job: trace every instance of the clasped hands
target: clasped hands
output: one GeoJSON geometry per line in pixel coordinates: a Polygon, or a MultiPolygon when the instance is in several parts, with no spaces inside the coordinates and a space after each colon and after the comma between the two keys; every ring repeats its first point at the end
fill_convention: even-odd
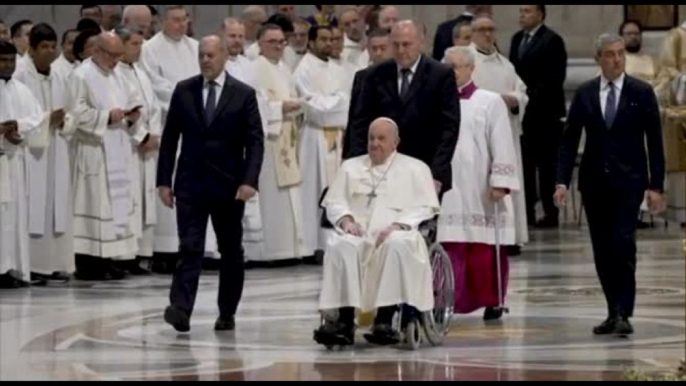
{"type": "MultiPolygon", "coordinates": [[[[358,237],[363,237],[365,233],[361,225],[355,222],[351,216],[345,216],[340,222],[340,228],[347,234],[358,237]]],[[[393,223],[382,230],[377,237],[375,245],[378,248],[387,238],[393,231],[403,230],[402,226],[396,223],[393,223]]]]}
{"type": "Polygon", "coordinates": [[[16,120],[11,120],[0,123],[0,136],[5,136],[10,143],[17,145],[22,141],[19,135],[18,130],[18,124],[16,120]]]}

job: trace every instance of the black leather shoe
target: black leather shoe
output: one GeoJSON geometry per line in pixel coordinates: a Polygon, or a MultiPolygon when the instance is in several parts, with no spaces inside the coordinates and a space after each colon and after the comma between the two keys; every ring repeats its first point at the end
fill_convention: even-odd
{"type": "Polygon", "coordinates": [[[391,325],[387,324],[375,324],[372,328],[370,333],[364,334],[364,338],[370,343],[380,345],[391,345],[396,344],[400,342],[400,337],[397,331],[394,331],[391,325]]]}
{"type": "Polygon", "coordinates": [[[493,320],[497,320],[501,318],[503,314],[503,309],[501,308],[490,307],[486,307],[484,312],[483,319],[485,321],[493,320]]]}
{"type": "Polygon", "coordinates": [[[165,309],[164,318],[165,322],[173,326],[176,331],[181,332],[186,332],[190,331],[189,316],[184,311],[173,306],[169,306],[165,309]]]}
{"type": "Polygon", "coordinates": [[[327,346],[346,346],[354,344],[354,334],[355,330],[354,326],[338,322],[327,322],[314,331],[313,339],[318,343],[327,346]]]}
{"type": "Polygon", "coordinates": [[[214,326],[214,330],[217,331],[233,331],[235,328],[235,320],[233,316],[228,318],[224,318],[220,316],[216,321],[214,326]]]}
{"type": "Polygon", "coordinates": [[[616,317],[612,316],[610,316],[603,322],[599,325],[593,328],[593,333],[596,335],[605,335],[613,333],[615,329],[616,321],[616,317]]]}
{"type": "Polygon", "coordinates": [[[632,335],[634,331],[632,326],[627,318],[618,317],[615,322],[613,331],[611,332],[615,335],[622,336],[632,335]]]}

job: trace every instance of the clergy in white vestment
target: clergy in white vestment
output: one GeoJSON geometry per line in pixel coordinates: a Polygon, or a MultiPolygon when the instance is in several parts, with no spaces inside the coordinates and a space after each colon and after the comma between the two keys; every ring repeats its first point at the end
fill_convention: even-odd
{"type": "Polygon", "coordinates": [[[131,26],[135,26],[144,33],[143,38],[147,35],[151,28],[153,23],[153,16],[150,7],[147,5],[127,5],[124,9],[122,15],[122,25],[131,26]]]}
{"type": "MultiPolygon", "coordinates": [[[[154,37],[144,43],[141,59],[141,63],[151,81],[162,110],[162,127],[164,127],[172,93],[178,82],[200,74],[200,68],[198,62],[198,41],[186,35],[188,27],[188,14],[184,6],[180,5],[166,6],[162,21],[164,27],[154,37]]],[[[157,223],[155,230],[154,252],[158,253],[152,267],[154,272],[163,273],[173,273],[179,244],[175,211],[165,206],[157,199],[157,223]]],[[[212,223],[208,222],[205,248],[207,257],[218,258],[216,238],[212,223]]]]}
{"type": "Polygon", "coordinates": [[[327,233],[320,225],[321,211],[319,203],[323,190],[333,182],[342,158],[342,134],[347,122],[347,114],[349,106],[349,95],[345,90],[345,79],[341,76],[340,67],[330,62],[332,33],[330,27],[313,27],[309,34],[309,50],[294,73],[297,90],[304,103],[304,126],[299,146],[299,158],[303,181],[302,189],[304,232],[306,245],[315,245],[316,250],[323,250],[327,233]]]}
{"type": "Polygon", "coordinates": [[[334,66],[338,68],[336,72],[340,74],[339,76],[343,80],[345,92],[349,94],[352,92],[353,82],[355,75],[355,73],[361,69],[356,63],[352,63],[344,59],[342,55],[344,48],[343,43],[344,35],[340,28],[336,27],[331,27],[332,33],[332,48],[330,60],[334,66]]]}
{"type": "MultiPolygon", "coordinates": [[[[473,42],[471,46],[476,52],[476,64],[472,79],[477,87],[500,94],[508,107],[513,140],[517,155],[517,173],[519,180],[523,182],[523,175],[520,138],[522,134],[522,121],[528,100],[526,86],[517,74],[511,62],[497,51],[495,44],[495,22],[488,16],[476,17],[472,24],[473,30],[473,42]]],[[[514,205],[515,225],[515,243],[510,250],[511,255],[518,254],[521,246],[529,241],[525,201],[525,193],[522,185],[518,191],[511,193],[514,205]]]]}
{"type": "Polygon", "coordinates": [[[160,105],[155,95],[152,83],[140,63],[141,48],[143,43],[145,30],[133,25],[116,27],[115,32],[123,42],[124,48],[124,53],[115,70],[126,81],[141,95],[143,103],[138,124],[150,134],[150,138],[144,145],[132,144],[132,157],[134,176],[132,183],[136,210],[135,218],[137,223],[135,229],[140,235],[138,242],[138,251],[136,260],[126,260],[118,263],[120,269],[135,275],[145,275],[150,273],[146,269],[142,268],[140,262],[141,258],[152,258],[154,247],[154,230],[157,223],[157,207],[156,177],[157,159],[161,134],[161,110],[160,105]]]}
{"type": "Polygon", "coordinates": [[[313,255],[315,245],[306,243],[303,234],[302,199],[301,195],[302,177],[297,154],[299,131],[302,120],[302,111],[296,90],[295,83],[289,69],[282,61],[285,40],[285,36],[279,25],[265,24],[258,33],[261,55],[253,62],[255,69],[260,75],[256,87],[258,102],[265,132],[265,149],[264,160],[259,178],[260,194],[260,205],[264,236],[261,253],[257,255],[249,255],[246,247],[246,260],[265,261],[296,259],[313,255]]]}
{"type": "Polygon", "coordinates": [[[74,55],[73,50],[74,41],[80,32],[74,29],[70,29],[63,32],[61,43],[61,53],[55,61],[51,65],[51,71],[53,71],[66,79],[68,79],[69,74],[76,68],[77,60],[74,55]]]}
{"type": "Polygon", "coordinates": [[[283,61],[294,73],[295,70],[307,51],[308,35],[310,26],[308,22],[300,19],[300,20],[293,21],[294,32],[288,37],[288,45],[285,47],[283,61]]]}
{"type": "Polygon", "coordinates": [[[249,5],[241,12],[240,19],[243,23],[245,25],[246,31],[244,47],[244,54],[248,59],[253,60],[259,55],[259,49],[256,36],[260,26],[266,22],[268,18],[268,15],[263,5],[249,5]]]}
{"type": "Polygon", "coordinates": [[[442,197],[437,233],[437,241],[441,242],[451,259],[455,278],[455,313],[470,313],[485,306],[484,320],[501,318],[502,312],[499,308],[498,281],[500,276],[503,299],[505,295],[509,270],[506,248],[501,245],[515,245],[515,226],[513,205],[510,193],[519,190],[520,182],[517,173],[517,159],[506,105],[499,94],[477,88],[471,78],[475,65],[475,53],[470,47],[455,47],[446,50],[446,60],[454,68],[459,89],[461,119],[458,143],[452,160],[453,186],[442,197]],[[500,244],[501,276],[497,274],[497,244],[500,244]]]}
{"type": "Polygon", "coordinates": [[[343,43],[343,50],[341,56],[342,60],[347,62],[359,68],[361,62],[365,64],[361,67],[366,67],[369,60],[369,54],[367,51],[367,42],[365,36],[366,25],[364,21],[360,16],[357,8],[351,8],[345,10],[341,15],[339,21],[339,28],[342,28],[344,32],[343,43]]]}
{"type": "Polygon", "coordinates": [[[16,65],[16,48],[11,43],[0,40],[0,281],[6,287],[16,287],[26,285],[30,279],[30,263],[28,225],[28,208],[24,157],[26,140],[39,126],[43,118],[40,104],[33,95],[30,89],[13,77],[16,65]]]}
{"type": "Polygon", "coordinates": [[[74,250],[82,258],[77,260],[77,279],[122,279],[125,273],[113,266],[112,260],[129,260],[135,258],[138,251],[137,239],[141,236],[137,229],[135,193],[135,169],[136,165],[131,146],[145,144],[151,137],[146,128],[138,123],[144,104],[142,96],[115,68],[124,50],[122,40],[113,33],[105,32],[96,39],[96,50],[93,56],[74,71],[70,85],[71,99],[69,109],[75,120],[74,217],[74,250]]]}
{"type": "MultiPolygon", "coordinates": [[[[17,60],[26,58],[26,53],[29,48],[29,33],[33,25],[33,21],[26,19],[14,22],[10,28],[11,37],[12,41],[17,50],[17,60]]],[[[17,66],[20,64],[18,60],[16,64],[17,66]]]]}
{"type": "Polygon", "coordinates": [[[373,121],[369,128],[368,154],[349,159],[344,162],[323,201],[328,219],[336,227],[336,234],[327,241],[324,261],[322,285],[318,307],[327,322],[315,332],[315,341],[325,345],[353,345],[355,312],[377,311],[371,333],[364,337],[372,343],[389,344],[398,342],[398,332],[392,329],[391,324],[398,305],[405,305],[408,312],[432,310],[434,304],[432,272],[426,242],[418,230],[419,224],[434,217],[440,208],[430,168],[420,160],[396,152],[399,141],[398,128],[394,121],[382,117],[373,121]]]}
{"type": "Polygon", "coordinates": [[[28,232],[30,236],[31,271],[37,279],[68,281],[70,276],[75,270],[72,226],[73,214],[71,181],[71,154],[70,143],[74,132],[73,117],[67,116],[65,110],[68,99],[67,75],[52,70],[51,65],[56,57],[57,36],[53,28],[45,23],[38,23],[30,30],[30,44],[25,64],[15,72],[14,77],[26,85],[38,101],[43,114],[42,120],[38,128],[26,142],[26,163],[29,212],[28,232]]]}

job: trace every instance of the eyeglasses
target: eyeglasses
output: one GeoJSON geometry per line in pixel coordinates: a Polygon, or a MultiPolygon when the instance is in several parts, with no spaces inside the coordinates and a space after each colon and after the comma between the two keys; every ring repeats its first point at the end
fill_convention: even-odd
{"type": "Polygon", "coordinates": [[[275,46],[278,45],[286,45],[287,41],[285,40],[269,39],[271,40],[266,40],[265,43],[275,46]]]}

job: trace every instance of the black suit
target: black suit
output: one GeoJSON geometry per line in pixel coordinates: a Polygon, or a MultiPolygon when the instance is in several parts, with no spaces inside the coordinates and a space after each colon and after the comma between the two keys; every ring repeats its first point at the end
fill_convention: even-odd
{"type": "Polygon", "coordinates": [[[460,122],[460,111],[457,87],[453,70],[447,66],[423,55],[411,80],[407,94],[404,99],[399,96],[398,66],[394,60],[389,60],[369,68],[364,78],[359,99],[351,109],[353,114],[348,134],[350,138],[350,157],[367,153],[368,128],[374,119],[385,116],[392,119],[398,124],[401,141],[398,148],[399,152],[420,159],[430,166],[434,179],[441,182],[443,191],[449,190],[452,183],[451,163],[457,142],[460,122]]]}
{"type": "Polygon", "coordinates": [[[610,129],[606,125],[600,102],[600,77],[581,85],[571,105],[561,146],[558,170],[558,183],[569,186],[582,130],[586,132],[586,142],[579,174],[579,183],[590,229],[597,272],[608,304],[608,311],[611,316],[620,315],[626,317],[633,316],[635,296],[636,245],[635,241],[636,217],[646,189],[662,192],[665,170],[665,166],[659,109],[652,87],[646,83],[626,75],[619,98],[616,116],[610,129]]]}
{"type": "Polygon", "coordinates": [[[203,77],[199,75],[180,82],[173,93],[161,143],[158,166],[157,186],[172,186],[178,143],[182,138],[182,145],[175,177],[174,188],[180,245],[179,250],[181,260],[174,275],[170,296],[171,304],[190,315],[194,305],[205,245],[205,240],[208,217],[212,220],[221,256],[218,304],[222,316],[228,318],[234,315],[242,293],[244,278],[242,240],[242,220],[245,202],[234,200],[239,186],[245,184],[256,188],[263,158],[263,132],[254,89],[227,75],[216,106],[214,117],[208,126],[204,118],[203,77]]]}
{"type": "Polygon", "coordinates": [[[348,118],[348,122],[345,133],[343,144],[342,156],[343,160],[351,158],[350,152],[351,152],[351,124],[355,114],[354,110],[362,108],[359,102],[360,96],[362,92],[362,86],[364,82],[364,79],[368,72],[369,67],[368,67],[356,72],[354,77],[351,94],[348,118]]]}
{"type": "Polygon", "coordinates": [[[527,213],[527,217],[531,223],[535,220],[534,208],[539,197],[541,198],[546,217],[557,220],[558,210],[552,200],[555,176],[555,162],[557,158],[557,148],[563,128],[561,120],[566,114],[565,98],[563,85],[566,77],[567,55],[563,38],[543,24],[520,52],[519,48],[524,36],[524,31],[519,31],[512,38],[509,58],[515,68],[517,73],[526,85],[529,99],[523,120],[523,135],[521,139],[527,213]],[[537,188],[537,170],[540,184],[540,196],[537,188]]]}
{"type": "Polygon", "coordinates": [[[444,56],[445,50],[453,46],[453,28],[459,23],[465,21],[471,22],[473,20],[474,16],[468,13],[463,13],[456,18],[442,23],[437,28],[434,40],[433,51],[433,58],[440,61],[444,56]]]}

